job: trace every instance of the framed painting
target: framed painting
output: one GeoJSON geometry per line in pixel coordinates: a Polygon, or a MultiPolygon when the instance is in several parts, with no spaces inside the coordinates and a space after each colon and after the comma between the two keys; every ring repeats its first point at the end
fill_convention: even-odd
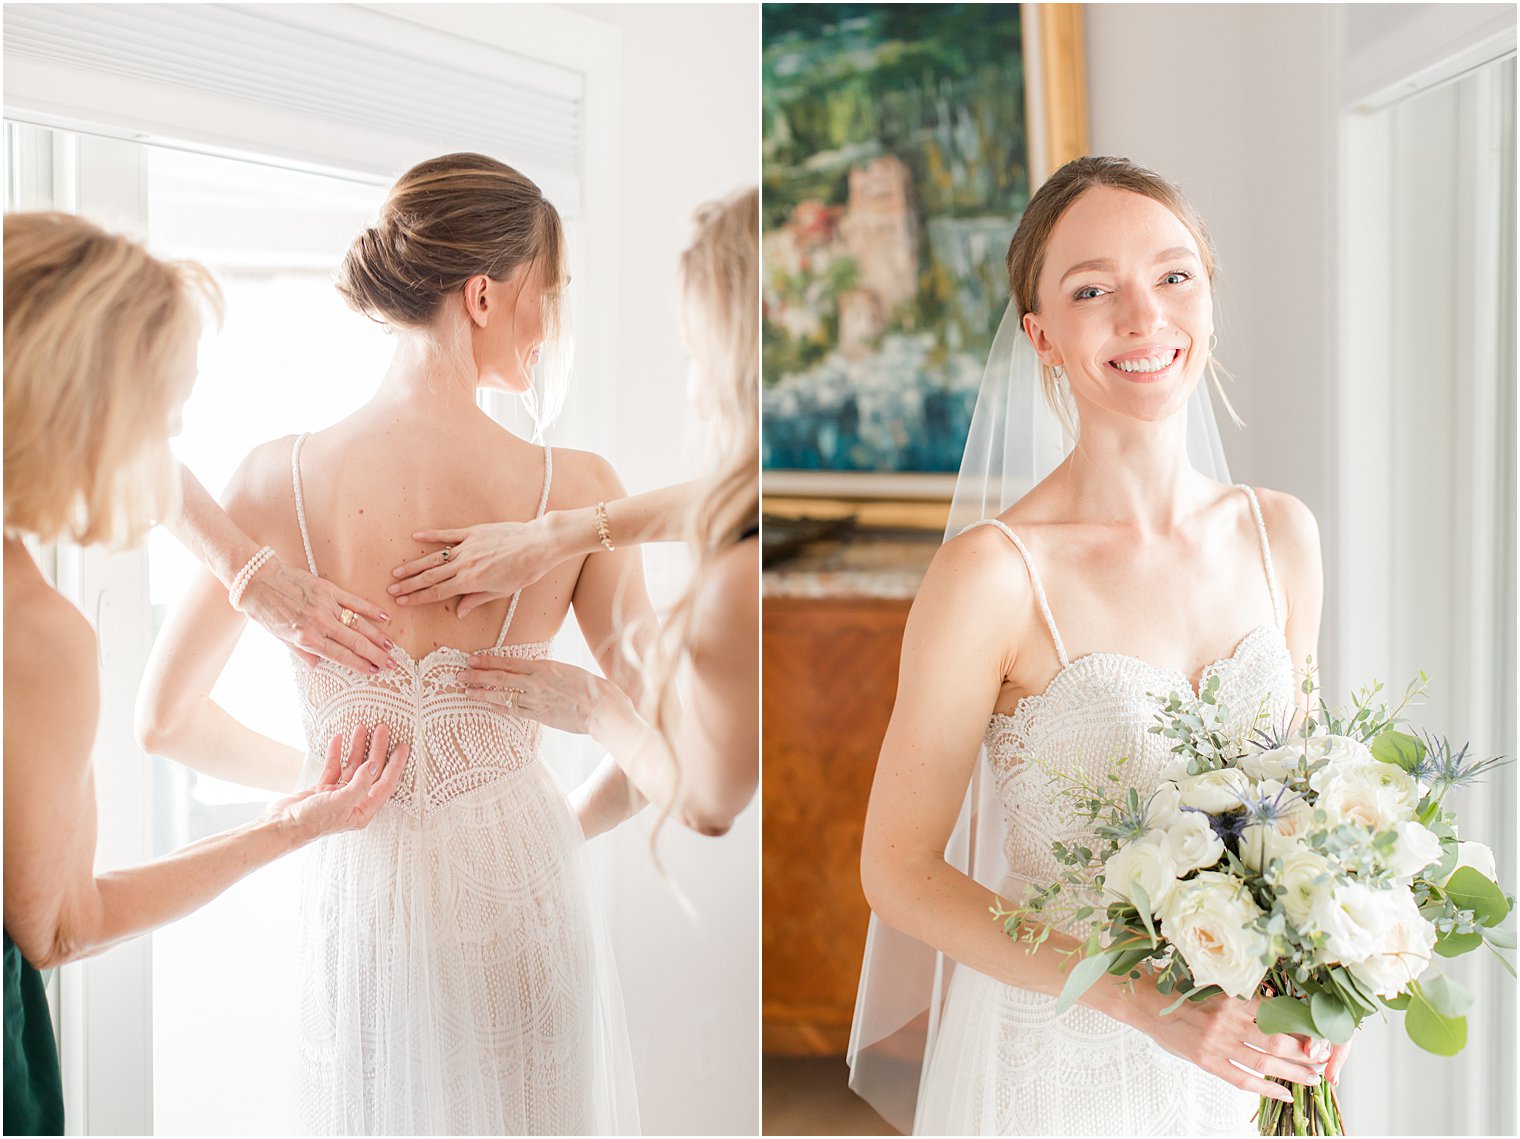
{"type": "Polygon", "coordinates": [[[1033,187],[1060,163],[1085,152],[1085,85],[1079,5],[819,3],[763,5],[762,27],[763,109],[762,454],[767,510],[788,513],[787,498],[948,501],[990,343],[1008,299],[1003,263],[1008,242],[1033,187]]]}

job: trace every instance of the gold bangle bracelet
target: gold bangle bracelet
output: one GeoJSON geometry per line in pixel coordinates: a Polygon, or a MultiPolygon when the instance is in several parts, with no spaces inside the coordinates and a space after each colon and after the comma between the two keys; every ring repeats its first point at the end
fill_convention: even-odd
{"type": "Polygon", "coordinates": [[[605,502],[598,502],[596,506],[596,524],[597,532],[600,543],[608,553],[616,550],[611,538],[605,502]]]}

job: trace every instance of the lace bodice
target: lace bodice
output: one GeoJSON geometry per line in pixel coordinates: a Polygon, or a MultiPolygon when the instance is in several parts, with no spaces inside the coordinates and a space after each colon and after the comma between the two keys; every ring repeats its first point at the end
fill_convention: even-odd
{"type": "MultiPolygon", "coordinates": [[[[1039,605],[1062,666],[1043,692],[1022,698],[1010,714],[994,714],[985,735],[987,757],[1005,823],[1004,846],[1010,889],[1021,883],[1054,882],[1062,869],[1051,853],[1052,843],[1081,837],[1081,827],[1069,821],[1070,807],[1056,798],[1063,777],[1081,776],[1103,782],[1120,756],[1127,760],[1118,770],[1121,780],[1145,794],[1160,784],[1163,770],[1174,758],[1168,740],[1147,731],[1155,722],[1158,696],[1198,692],[1185,674],[1118,653],[1094,652],[1069,660],[1032,557],[1017,536],[1003,524],[989,520],[1009,537],[1026,561],[1039,605]]],[[[1278,726],[1291,712],[1294,689],[1292,663],[1281,626],[1281,608],[1267,535],[1253,490],[1244,485],[1258,529],[1274,620],[1247,633],[1229,656],[1205,666],[1200,685],[1218,677],[1218,701],[1228,709],[1230,727],[1248,736],[1254,726],[1278,726]]]]}

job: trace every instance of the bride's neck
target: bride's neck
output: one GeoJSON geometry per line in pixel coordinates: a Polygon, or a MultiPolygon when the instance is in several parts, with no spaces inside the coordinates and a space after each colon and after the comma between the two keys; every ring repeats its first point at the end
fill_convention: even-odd
{"type": "Polygon", "coordinates": [[[476,398],[477,384],[474,364],[467,351],[449,350],[432,337],[424,334],[400,333],[393,358],[371,402],[375,405],[404,408],[425,413],[431,417],[446,416],[466,417],[481,414],[476,398]]]}
{"type": "Polygon", "coordinates": [[[1185,412],[1156,423],[1096,423],[1085,425],[1076,448],[1062,465],[1063,486],[1071,501],[1071,516],[1090,521],[1131,525],[1145,532],[1169,532],[1198,508],[1201,482],[1187,455],[1185,412]]]}

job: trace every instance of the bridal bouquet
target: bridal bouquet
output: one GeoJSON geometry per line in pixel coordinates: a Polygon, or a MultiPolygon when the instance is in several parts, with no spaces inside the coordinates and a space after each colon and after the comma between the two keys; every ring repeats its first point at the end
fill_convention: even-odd
{"type": "MultiPolygon", "coordinates": [[[[1175,758],[1158,790],[1146,797],[1124,785],[1121,760],[1104,782],[1066,779],[1062,792],[1089,837],[1053,847],[1063,873],[1013,908],[992,907],[1010,937],[1038,948],[1053,926],[1092,922],[1058,1002],[1064,1011],[1104,974],[1136,980],[1147,970],[1176,1006],[1222,993],[1242,998],[1263,994],[1257,1023],[1265,1033],[1291,1033],[1343,1044],[1379,1006],[1404,1011],[1406,1032],[1419,1047],[1451,1056],[1465,1047],[1471,993],[1431,969],[1433,957],[1515,948],[1514,932],[1498,928],[1515,903],[1497,884],[1492,853],[1480,843],[1459,840],[1456,817],[1443,803],[1450,789],[1472,783],[1502,760],[1477,758],[1437,737],[1406,732],[1402,711],[1427,683],[1423,674],[1394,709],[1376,702],[1381,685],[1360,691],[1347,711],[1333,711],[1303,682],[1316,711],[1296,727],[1255,724],[1246,738],[1230,730],[1214,677],[1198,696],[1173,694],[1158,702],[1157,724],[1149,730],[1171,740],[1175,758]]],[[[1262,1135],[1344,1135],[1337,1096],[1328,1082],[1311,1087],[1287,1083],[1294,1103],[1263,1097],[1257,1119],[1262,1135]]]]}

